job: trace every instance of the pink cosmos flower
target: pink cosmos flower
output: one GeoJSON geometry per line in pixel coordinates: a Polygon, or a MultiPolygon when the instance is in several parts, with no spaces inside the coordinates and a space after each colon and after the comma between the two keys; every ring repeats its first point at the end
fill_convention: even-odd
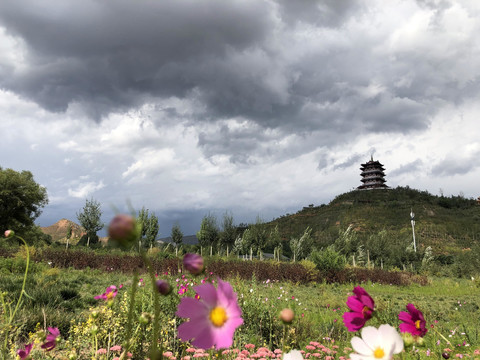
{"type": "Polygon", "coordinates": [[[56,346],[57,339],[60,335],[60,332],[58,328],[47,327],[50,334],[49,333],[46,337],[46,342],[40,346],[42,347],[41,348],[47,350],[45,351],[50,351],[54,349],[56,346]]]}
{"type": "Polygon", "coordinates": [[[113,300],[116,296],[118,292],[118,290],[116,286],[114,285],[110,285],[112,286],[107,287],[105,293],[95,296],[94,299],[102,299],[106,301],[113,300]]]}
{"type": "Polygon", "coordinates": [[[408,312],[403,311],[398,314],[398,318],[403,322],[399,326],[401,332],[403,333],[408,332],[414,336],[418,336],[423,337],[427,333],[426,322],[423,315],[421,311],[416,308],[413,304],[407,304],[406,308],[408,312]]]}
{"type": "Polygon", "coordinates": [[[347,304],[351,311],[343,313],[343,317],[344,323],[348,330],[352,332],[360,330],[371,317],[374,310],[374,301],[368,293],[361,287],[358,286],[353,289],[354,296],[350,296],[347,300],[346,304],[347,304]]]}
{"type": "Polygon", "coordinates": [[[217,350],[223,348],[229,348],[233,342],[233,336],[236,328],[243,324],[242,312],[237,302],[237,295],[233,290],[230,284],[219,279],[217,288],[211,284],[205,284],[197,286],[193,289],[201,296],[199,300],[190,297],[182,298],[177,310],[176,315],[180,317],[190,318],[190,321],[182,323],[178,329],[178,336],[181,340],[186,341],[193,339],[192,345],[206,349],[216,346],[217,350]]]}
{"type": "Polygon", "coordinates": [[[20,358],[22,360],[26,359],[31,351],[33,347],[33,343],[27,345],[25,345],[25,349],[21,349],[17,350],[17,354],[20,358]]]}

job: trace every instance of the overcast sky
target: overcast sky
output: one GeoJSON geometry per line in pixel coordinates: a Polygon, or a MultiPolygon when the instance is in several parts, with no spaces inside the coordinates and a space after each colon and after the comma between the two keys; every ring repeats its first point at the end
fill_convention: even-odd
{"type": "Polygon", "coordinates": [[[172,224],[178,220],[185,234],[192,234],[199,229],[201,218],[209,212],[221,219],[227,209],[237,222],[253,222],[258,215],[266,221],[311,204],[320,205],[360,185],[360,164],[373,157],[385,165],[388,186],[407,186],[435,194],[479,196],[480,165],[480,1],[476,0],[320,0],[114,0],[4,0],[0,1],[0,167],[32,171],[36,181],[48,188],[49,201],[37,223],[48,227],[61,218],[75,219],[88,197],[101,202],[106,224],[117,209],[125,212],[129,201],[136,210],[144,206],[160,217],[161,236],[169,236],[172,224]]]}

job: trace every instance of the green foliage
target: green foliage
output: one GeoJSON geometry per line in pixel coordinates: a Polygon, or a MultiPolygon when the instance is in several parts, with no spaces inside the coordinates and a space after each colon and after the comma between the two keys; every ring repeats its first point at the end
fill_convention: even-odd
{"type": "Polygon", "coordinates": [[[223,217],[222,226],[222,230],[220,233],[220,243],[223,248],[228,246],[231,250],[234,246],[237,236],[237,229],[234,223],[233,217],[230,213],[226,212],[223,217]]]}
{"type": "Polygon", "coordinates": [[[309,227],[307,227],[301,237],[297,238],[292,238],[290,242],[290,247],[292,251],[293,261],[299,260],[305,258],[311,250],[312,244],[311,231],[313,230],[309,227]]]}
{"type": "Polygon", "coordinates": [[[345,259],[343,255],[335,250],[334,246],[329,246],[322,250],[317,250],[312,252],[309,258],[316,266],[317,269],[323,274],[327,276],[332,273],[339,272],[345,268],[345,259]]]}
{"type": "Polygon", "coordinates": [[[86,199],[85,205],[80,213],[77,213],[77,218],[81,226],[86,230],[86,234],[87,238],[86,245],[94,244],[98,243],[98,236],[96,236],[97,231],[101,230],[105,226],[101,221],[101,217],[102,213],[101,208],[101,204],[97,201],[92,198],[91,200],[86,199]]]}
{"type": "Polygon", "coordinates": [[[2,233],[8,229],[13,230],[22,235],[28,230],[34,226],[35,219],[40,215],[43,207],[48,204],[47,189],[36,183],[30,171],[24,171],[18,172],[11,169],[2,169],[0,166],[0,229],[2,233]]]}
{"type": "Polygon", "coordinates": [[[156,245],[156,238],[159,232],[159,228],[158,217],[153,213],[149,214],[149,210],[144,207],[138,212],[137,220],[141,225],[141,243],[144,248],[151,248],[156,245]]]}
{"type": "Polygon", "coordinates": [[[214,246],[216,245],[219,239],[219,229],[217,224],[217,220],[215,216],[211,214],[207,214],[209,215],[204,216],[202,220],[200,229],[196,234],[200,245],[203,247],[214,246]]]}
{"type": "Polygon", "coordinates": [[[183,233],[181,230],[180,226],[177,221],[172,227],[171,232],[171,237],[172,241],[175,245],[177,248],[182,244],[183,240],[183,233]]]}

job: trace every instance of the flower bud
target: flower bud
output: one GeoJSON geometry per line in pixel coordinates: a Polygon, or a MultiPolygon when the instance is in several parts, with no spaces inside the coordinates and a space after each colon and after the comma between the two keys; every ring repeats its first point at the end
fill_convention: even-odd
{"type": "Polygon", "coordinates": [[[425,342],[423,337],[418,336],[416,337],[415,338],[415,342],[417,346],[421,347],[425,346],[425,342]]]}
{"type": "Polygon", "coordinates": [[[280,319],[286,324],[291,324],[293,321],[295,316],[294,311],[288,308],[284,308],[280,313],[280,319]]]}
{"type": "Polygon", "coordinates": [[[204,269],[204,262],[203,257],[195,253],[186,253],[183,259],[183,264],[186,270],[190,272],[191,274],[196,275],[200,274],[204,269]]]}
{"type": "Polygon", "coordinates": [[[75,352],[71,352],[68,356],[68,359],[71,360],[76,360],[77,358],[77,356],[75,352]]]}
{"type": "Polygon", "coordinates": [[[12,230],[6,230],[4,233],[5,238],[9,238],[15,236],[15,232],[12,230]]]}
{"type": "Polygon", "coordinates": [[[93,310],[91,313],[91,317],[94,319],[97,319],[99,315],[99,312],[97,310],[93,310]]]}
{"type": "Polygon", "coordinates": [[[443,358],[445,359],[449,359],[450,357],[450,356],[447,352],[443,352],[442,355],[443,358]]]}
{"type": "Polygon", "coordinates": [[[405,347],[409,347],[413,345],[414,341],[412,334],[405,332],[406,333],[402,333],[401,336],[404,342],[405,347]]]}
{"type": "Polygon", "coordinates": [[[119,244],[124,247],[127,247],[135,242],[138,236],[139,232],[137,228],[137,224],[135,220],[132,216],[124,214],[117,214],[110,223],[108,230],[108,234],[111,239],[119,244]]]}
{"type": "Polygon", "coordinates": [[[149,313],[143,312],[139,318],[139,320],[141,324],[146,325],[150,323],[152,319],[152,317],[149,313]]]}
{"type": "Polygon", "coordinates": [[[98,332],[98,326],[94,325],[92,325],[92,328],[91,326],[90,331],[92,335],[96,335],[98,332]]]}
{"type": "Polygon", "coordinates": [[[156,286],[160,294],[165,295],[165,296],[171,293],[172,289],[170,285],[167,281],[161,279],[156,281],[156,286]]]}

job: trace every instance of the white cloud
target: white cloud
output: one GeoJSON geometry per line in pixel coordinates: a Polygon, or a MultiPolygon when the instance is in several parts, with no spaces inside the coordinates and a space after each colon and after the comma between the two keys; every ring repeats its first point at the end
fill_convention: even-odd
{"type": "Polygon", "coordinates": [[[85,198],[92,194],[93,193],[105,187],[103,181],[98,182],[100,183],[92,182],[81,183],[74,189],[69,188],[68,191],[68,195],[72,197],[79,198],[85,198]]]}

